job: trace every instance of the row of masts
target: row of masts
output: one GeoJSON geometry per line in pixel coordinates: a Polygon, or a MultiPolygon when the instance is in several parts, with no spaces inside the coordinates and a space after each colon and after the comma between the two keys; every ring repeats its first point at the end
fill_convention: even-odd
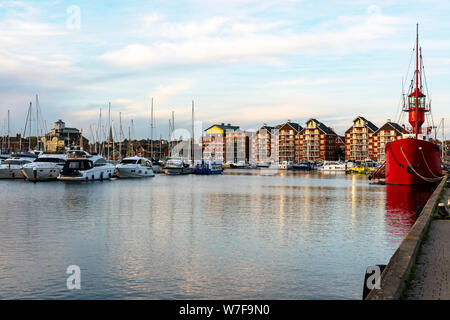
{"type": "MultiPolygon", "coordinates": [[[[108,124],[105,126],[102,119],[102,108],[100,108],[98,122],[99,123],[89,126],[91,139],[93,142],[89,147],[90,151],[104,156],[110,161],[114,156],[116,141],[116,132],[113,119],[111,119],[111,101],[108,104],[108,124]]],[[[47,127],[40,108],[38,96],[37,94],[34,110],[32,101],[29,103],[24,130],[20,130],[19,149],[22,150],[22,137],[28,137],[28,147],[31,151],[32,143],[32,138],[34,135],[33,129],[35,130],[36,143],[34,149],[45,151],[46,145],[39,138],[47,135],[47,127]],[[35,128],[33,128],[33,122],[35,123],[35,128]]],[[[161,159],[162,141],[162,136],[159,137],[159,155],[156,154],[154,148],[154,130],[155,126],[154,111],[154,101],[152,97],[151,101],[150,120],[150,138],[148,142],[149,158],[154,160],[156,155],[161,159]]],[[[1,142],[1,151],[8,150],[9,153],[11,149],[11,143],[10,110],[8,110],[8,115],[7,120],[4,120],[3,126],[4,130],[1,142]],[[5,126],[7,129],[5,133],[5,126]]],[[[134,120],[131,118],[131,124],[128,128],[128,145],[127,156],[136,156],[134,137],[134,120]]],[[[123,143],[125,137],[122,124],[122,112],[119,112],[119,159],[122,159],[123,143]]],[[[173,110],[169,122],[169,132],[168,139],[170,151],[171,142],[176,142],[176,138],[172,141],[175,128],[175,113],[173,110]]],[[[194,127],[194,103],[192,100],[192,120],[191,159],[194,159],[193,145],[194,127]]],[[[79,147],[83,148],[83,130],[81,129],[80,134],[79,147]]]]}

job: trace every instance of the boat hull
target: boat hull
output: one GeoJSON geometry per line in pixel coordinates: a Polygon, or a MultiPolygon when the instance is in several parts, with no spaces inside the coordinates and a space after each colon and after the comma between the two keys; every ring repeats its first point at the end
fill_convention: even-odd
{"type": "Polygon", "coordinates": [[[430,184],[436,182],[442,174],[441,167],[440,151],[438,146],[428,141],[415,139],[401,139],[387,143],[385,148],[386,156],[386,183],[400,185],[419,185],[430,184]]]}
{"type": "Polygon", "coordinates": [[[119,178],[137,178],[150,177],[154,177],[155,175],[152,169],[151,168],[137,167],[130,167],[122,166],[124,167],[117,166],[116,169],[118,173],[119,174],[117,174],[119,178]]]}

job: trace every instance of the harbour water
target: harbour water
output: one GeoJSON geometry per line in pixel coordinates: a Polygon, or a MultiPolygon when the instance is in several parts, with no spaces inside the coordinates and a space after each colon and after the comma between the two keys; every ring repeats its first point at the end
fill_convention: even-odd
{"type": "Polygon", "coordinates": [[[228,170],[221,176],[169,176],[159,175],[154,178],[81,183],[47,182],[36,184],[19,180],[0,180],[0,299],[361,299],[364,272],[368,265],[386,264],[414,222],[416,207],[425,203],[432,190],[426,190],[412,195],[407,187],[370,185],[366,176],[283,171],[274,175],[254,170],[228,170]],[[81,269],[81,290],[68,290],[66,269],[69,265],[78,265],[81,269]]]}

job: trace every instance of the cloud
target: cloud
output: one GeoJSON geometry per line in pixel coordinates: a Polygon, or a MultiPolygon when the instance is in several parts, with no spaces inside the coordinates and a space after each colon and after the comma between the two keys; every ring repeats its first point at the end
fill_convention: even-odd
{"type": "Polygon", "coordinates": [[[222,64],[251,61],[267,62],[284,55],[297,55],[344,54],[369,51],[378,45],[376,41],[395,33],[397,24],[405,23],[405,19],[381,15],[378,11],[370,9],[373,14],[351,17],[340,17],[313,28],[312,32],[298,32],[286,21],[279,20],[260,22],[247,21],[241,18],[219,17],[208,18],[201,22],[175,22],[159,21],[160,25],[152,27],[162,38],[129,44],[121,48],[104,53],[99,57],[111,65],[127,68],[141,68],[168,65],[222,64]]]}

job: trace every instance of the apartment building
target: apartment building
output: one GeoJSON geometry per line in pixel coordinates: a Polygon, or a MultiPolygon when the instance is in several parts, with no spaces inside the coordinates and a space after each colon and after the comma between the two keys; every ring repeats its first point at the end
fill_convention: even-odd
{"type": "Polygon", "coordinates": [[[353,120],[353,124],[345,133],[345,159],[353,161],[363,161],[371,159],[374,160],[373,156],[369,147],[370,143],[370,140],[375,132],[378,130],[378,127],[368,120],[361,116],[359,116],[353,120]]]}

